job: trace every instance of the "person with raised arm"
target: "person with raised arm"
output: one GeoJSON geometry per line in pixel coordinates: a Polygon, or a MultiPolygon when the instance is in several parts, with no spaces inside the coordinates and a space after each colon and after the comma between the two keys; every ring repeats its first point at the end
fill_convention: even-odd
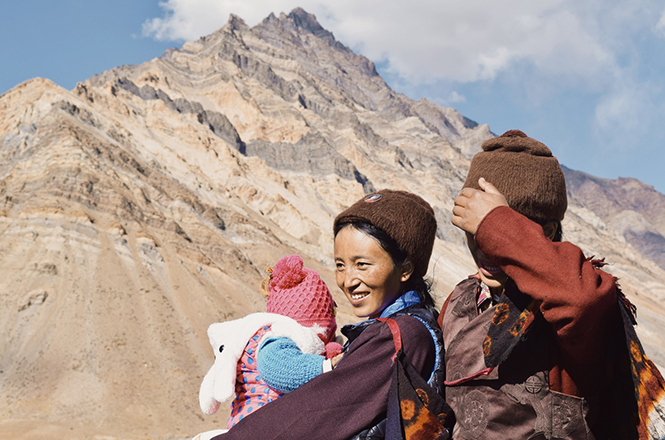
{"type": "Polygon", "coordinates": [[[603,261],[589,258],[574,244],[562,241],[561,223],[567,208],[567,193],[562,169],[548,147],[518,130],[512,130],[484,143],[481,151],[474,156],[463,189],[454,202],[452,223],[466,233],[467,244],[477,267],[477,273],[459,283],[443,305],[439,318],[444,337],[446,372],[445,395],[456,416],[452,439],[614,439],[618,440],[663,438],[662,378],[656,367],[645,357],[633,330],[634,308],[620,291],[614,276],[602,270],[603,261]]]}

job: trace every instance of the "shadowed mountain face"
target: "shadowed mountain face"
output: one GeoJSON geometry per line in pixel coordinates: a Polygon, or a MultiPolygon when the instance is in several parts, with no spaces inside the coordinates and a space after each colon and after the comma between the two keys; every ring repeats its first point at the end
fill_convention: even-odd
{"type": "MultiPolygon", "coordinates": [[[[392,92],[367,59],[349,50],[307,13],[297,8],[290,15],[270,16],[252,29],[236,16],[217,32],[138,66],[122,66],[92,78],[68,92],[45,79],[28,80],[0,97],[0,334],[0,438],[182,438],[225,424],[228,406],[215,417],[204,416],[198,407],[198,386],[214,357],[205,334],[209,324],[265,310],[265,300],[258,287],[267,267],[286,254],[297,253],[328,282],[339,306],[338,323],[353,322],[351,309],[334,285],[331,229],[334,216],[369,191],[386,187],[416,191],[433,205],[440,223],[429,273],[439,302],[474,268],[461,233],[449,224],[453,199],[461,187],[472,154],[492,135],[487,126],[474,123],[455,111],[392,92]]],[[[599,205],[589,205],[571,188],[571,205],[564,224],[565,238],[580,244],[587,254],[605,257],[640,310],[640,330],[648,351],[660,365],[665,364],[661,307],[665,299],[664,270],[656,264],[663,252],[651,254],[620,232],[599,205]]],[[[639,210],[647,231],[660,234],[659,202],[652,217],[639,210]]]]}
{"type": "Polygon", "coordinates": [[[599,178],[577,171],[564,168],[567,183],[567,187],[571,201],[592,211],[621,234],[625,240],[647,257],[657,263],[661,268],[665,269],[665,195],[658,192],[652,187],[634,179],[628,178],[621,178],[614,180],[599,178]]]}

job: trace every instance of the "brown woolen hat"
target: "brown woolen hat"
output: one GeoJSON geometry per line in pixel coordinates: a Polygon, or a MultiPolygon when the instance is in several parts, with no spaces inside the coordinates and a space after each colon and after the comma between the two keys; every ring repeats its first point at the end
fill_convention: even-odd
{"type": "Polygon", "coordinates": [[[384,189],[367,195],[337,216],[334,222],[334,230],[341,224],[363,222],[371,224],[387,233],[390,237],[396,241],[402,250],[406,252],[414,267],[414,272],[422,277],[426,274],[436,234],[437,224],[434,212],[429,203],[415,194],[399,190],[384,189]]]}
{"type": "Polygon", "coordinates": [[[481,177],[495,186],[505,197],[510,207],[532,220],[540,223],[563,220],[567,205],[567,195],[564,175],[558,161],[546,145],[528,136],[520,130],[510,130],[500,136],[486,141],[482,145],[482,152],[477,153],[473,158],[464,186],[479,189],[478,181],[481,177]]]}

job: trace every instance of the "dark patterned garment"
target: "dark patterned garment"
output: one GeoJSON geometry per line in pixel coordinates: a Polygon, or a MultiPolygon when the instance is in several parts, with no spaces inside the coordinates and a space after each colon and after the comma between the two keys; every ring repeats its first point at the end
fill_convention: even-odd
{"type": "Polygon", "coordinates": [[[597,262],[586,258],[578,247],[568,242],[552,242],[545,237],[540,226],[507,207],[499,207],[490,212],[479,225],[475,240],[481,251],[499,265],[509,278],[502,295],[484,312],[477,306],[483,292],[479,280],[473,277],[461,282],[447,300],[440,317],[446,352],[446,398],[458,417],[453,439],[608,439],[627,440],[639,438],[638,430],[641,426],[631,378],[631,364],[626,348],[626,337],[622,320],[621,295],[614,277],[600,269],[597,262]]]}
{"type": "Polygon", "coordinates": [[[513,354],[497,368],[488,368],[485,363],[484,341],[496,315],[508,320],[509,312],[495,305],[478,315],[476,301],[479,284],[477,279],[471,278],[459,284],[452,294],[443,318],[444,344],[446,348],[446,399],[457,417],[452,439],[528,439],[532,438],[553,439],[594,439],[586,422],[588,406],[582,398],[551,391],[548,380],[549,352],[552,342],[543,322],[537,322],[530,330],[529,338],[514,348],[513,354]]]}

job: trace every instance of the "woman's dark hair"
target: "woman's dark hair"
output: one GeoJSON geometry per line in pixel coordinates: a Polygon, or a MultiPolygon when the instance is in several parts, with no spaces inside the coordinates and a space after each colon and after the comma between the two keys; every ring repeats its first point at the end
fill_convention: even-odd
{"type": "MultiPolygon", "coordinates": [[[[409,255],[400,247],[398,243],[383,230],[367,222],[348,222],[338,224],[334,229],[334,238],[345,226],[351,226],[375,239],[379,244],[390,256],[395,267],[401,267],[408,259],[409,255]]],[[[424,306],[436,315],[436,310],[433,299],[430,292],[431,284],[429,281],[418,275],[414,271],[406,282],[402,283],[400,295],[411,290],[415,290],[424,306]]]]}

